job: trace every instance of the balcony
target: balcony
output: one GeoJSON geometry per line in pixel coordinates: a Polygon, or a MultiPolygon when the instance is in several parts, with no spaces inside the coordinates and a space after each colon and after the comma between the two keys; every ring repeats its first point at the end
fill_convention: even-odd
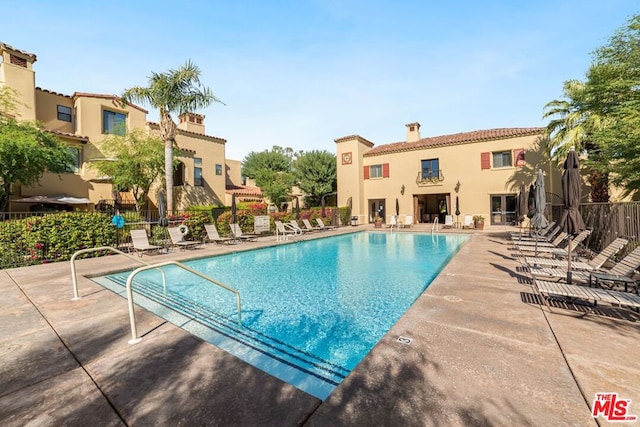
{"type": "Polygon", "coordinates": [[[443,170],[438,170],[436,171],[428,171],[430,172],[423,171],[419,171],[417,175],[416,182],[417,186],[423,186],[436,185],[441,183],[444,179],[443,170]]]}

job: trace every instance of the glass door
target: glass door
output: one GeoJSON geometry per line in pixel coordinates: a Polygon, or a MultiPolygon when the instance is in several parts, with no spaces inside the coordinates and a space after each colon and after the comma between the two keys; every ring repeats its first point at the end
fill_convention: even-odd
{"type": "Polygon", "coordinates": [[[517,195],[491,195],[491,225],[507,225],[514,224],[517,218],[516,211],[516,205],[517,195]]]}

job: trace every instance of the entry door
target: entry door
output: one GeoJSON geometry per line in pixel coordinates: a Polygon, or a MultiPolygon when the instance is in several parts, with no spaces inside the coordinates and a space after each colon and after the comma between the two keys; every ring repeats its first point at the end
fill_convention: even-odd
{"type": "Polygon", "coordinates": [[[385,203],[385,199],[369,199],[369,222],[373,222],[373,218],[377,215],[381,217],[385,221],[386,216],[385,203]]]}
{"type": "Polygon", "coordinates": [[[516,211],[516,205],[517,195],[491,195],[491,225],[505,225],[514,224],[517,218],[516,211]]]}

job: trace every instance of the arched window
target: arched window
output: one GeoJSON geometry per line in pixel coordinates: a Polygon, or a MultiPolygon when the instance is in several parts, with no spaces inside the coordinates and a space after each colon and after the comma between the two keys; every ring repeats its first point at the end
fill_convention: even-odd
{"type": "Polygon", "coordinates": [[[174,186],[183,186],[185,183],[185,166],[183,162],[178,162],[173,175],[174,186]]]}

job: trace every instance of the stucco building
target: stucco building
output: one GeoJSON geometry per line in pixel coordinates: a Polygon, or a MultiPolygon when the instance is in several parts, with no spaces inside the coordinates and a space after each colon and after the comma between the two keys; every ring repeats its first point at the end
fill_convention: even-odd
{"type": "MultiPolygon", "coordinates": [[[[54,200],[56,196],[67,196],[63,200],[77,208],[88,209],[117,197],[126,197],[126,194],[115,194],[109,177],[100,176],[97,170],[91,166],[92,162],[107,157],[101,150],[100,141],[107,135],[118,132],[121,124],[127,129],[146,129],[149,133],[158,132],[158,124],[147,120],[148,111],[136,105],[122,105],[115,95],[76,92],[68,95],[37,87],[34,66],[36,55],[12,47],[0,42],[0,86],[7,85],[16,91],[18,104],[17,120],[41,122],[46,129],[68,144],[76,159],[72,173],[58,174],[45,173],[38,185],[33,187],[15,186],[10,205],[12,211],[27,210],[32,206],[54,200]],[[31,204],[24,200],[35,200],[31,204]]],[[[174,175],[174,205],[176,209],[183,209],[190,205],[227,205],[230,198],[227,185],[244,192],[244,187],[240,180],[239,161],[228,167],[225,155],[225,139],[205,134],[204,115],[192,113],[179,117],[176,141],[183,154],[178,157],[179,165],[174,175]]],[[[151,203],[155,203],[156,192],[152,190],[150,194],[151,203]]]]}
{"type": "Polygon", "coordinates": [[[422,138],[419,123],[406,124],[406,141],[376,146],[370,141],[356,134],[336,139],[338,194],[338,205],[343,206],[351,202],[353,216],[357,216],[359,224],[372,222],[374,215],[380,215],[388,223],[392,215],[396,215],[396,204],[401,222],[408,215],[412,216],[413,223],[433,222],[436,217],[441,225],[447,215],[453,215],[453,221],[462,223],[465,215],[483,215],[486,225],[511,224],[516,220],[516,201],[521,182],[526,185],[527,191],[539,167],[544,168],[547,192],[559,192],[561,171],[550,165],[538,148],[545,128],[501,128],[422,138]],[[456,217],[457,207],[460,214],[456,217]]]}

